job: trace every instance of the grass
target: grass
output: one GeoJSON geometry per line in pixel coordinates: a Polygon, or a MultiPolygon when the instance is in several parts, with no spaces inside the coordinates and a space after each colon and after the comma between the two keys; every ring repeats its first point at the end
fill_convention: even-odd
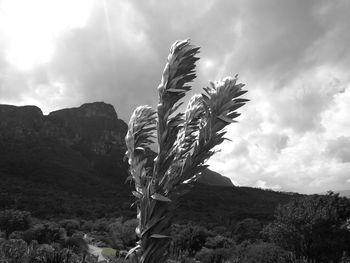
{"type": "Polygon", "coordinates": [[[109,248],[105,248],[102,250],[102,254],[105,255],[110,255],[115,256],[116,254],[116,250],[109,248]]]}

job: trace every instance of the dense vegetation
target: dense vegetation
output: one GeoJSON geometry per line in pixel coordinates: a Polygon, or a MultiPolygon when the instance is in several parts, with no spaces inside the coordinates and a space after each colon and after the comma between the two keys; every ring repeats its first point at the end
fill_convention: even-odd
{"type": "MultiPolygon", "coordinates": [[[[0,173],[0,209],[11,209],[26,210],[31,212],[33,216],[47,219],[58,218],[58,219],[79,217],[87,219],[97,219],[103,217],[116,217],[135,218],[136,212],[130,205],[133,201],[131,194],[131,188],[129,184],[114,184],[101,182],[92,186],[90,190],[85,193],[79,193],[74,191],[74,186],[68,183],[66,184],[67,188],[62,188],[53,183],[48,185],[44,183],[36,183],[14,176],[8,176],[0,173]]],[[[293,195],[254,188],[246,187],[221,187],[198,184],[193,186],[191,190],[184,197],[180,198],[178,208],[175,214],[176,222],[181,223],[190,221],[199,222],[215,225],[223,225],[228,226],[238,221],[248,217],[257,219],[263,222],[272,220],[274,211],[278,204],[288,202],[293,195]]],[[[28,173],[29,178],[32,176],[28,173]]]]}
{"type": "Polygon", "coordinates": [[[265,228],[264,233],[270,241],[275,243],[287,250],[293,251],[297,257],[306,257],[317,262],[339,262],[342,258],[344,254],[350,255],[350,199],[334,194],[331,192],[327,195],[321,196],[315,195],[294,199],[286,205],[277,208],[274,222],[271,223],[265,228]]]}
{"type": "MultiPolygon", "coordinates": [[[[350,249],[348,245],[350,241],[350,226],[349,222],[350,200],[331,193],[323,196],[314,196],[296,197],[288,203],[276,209],[275,220],[267,224],[256,219],[246,218],[237,222],[230,227],[204,225],[193,222],[172,225],[171,230],[172,241],[169,250],[170,256],[169,263],[189,262],[219,263],[223,262],[240,263],[260,262],[273,263],[298,263],[349,262],[350,249]]],[[[81,263],[84,258],[87,263],[97,262],[95,257],[88,252],[88,245],[106,247],[102,253],[113,262],[129,262],[123,259],[127,249],[133,246],[137,239],[134,229],[138,221],[134,219],[116,218],[101,218],[96,220],[74,219],[66,219],[54,221],[42,220],[32,217],[29,212],[14,210],[5,210],[0,212],[0,262],[57,262],[81,263]]]]}

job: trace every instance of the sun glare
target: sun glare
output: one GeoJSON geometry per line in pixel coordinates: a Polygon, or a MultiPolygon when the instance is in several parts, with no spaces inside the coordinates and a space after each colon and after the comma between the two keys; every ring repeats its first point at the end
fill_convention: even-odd
{"type": "Polygon", "coordinates": [[[55,49],[55,40],[65,31],[74,28],[84,27],[92,8],[93,0],[34,0],[30,1],[26,0],[5,0],[0,3],[0,30],[5,37],[4,42],[5,48],[4,50],[6,58],[12,65],[21,70],[29,70],[38,65],[49,62],[54,53],[55,49]]]}

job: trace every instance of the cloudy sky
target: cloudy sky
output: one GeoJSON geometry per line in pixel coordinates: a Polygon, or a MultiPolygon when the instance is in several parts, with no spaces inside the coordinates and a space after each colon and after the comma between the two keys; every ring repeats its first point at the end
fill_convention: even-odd
{"type": "Polygon", "coordinates": [[[190,38],[192,43],[201,47],[201,59],[198,64],[198,78],[194,84],[193,93],[198,93],[211,80],[215,80],[238,73],[249,91],[246,97],[252,100],[243,110],[239,122],[229,129],[228,136],[233,142],[225,143],[218,154],[210,161],[211,168],[231,178],[236,185],[245,185],[284,191],[293,191],[308,193],[350,189],[350,120],[348,116],[350,112],[350,1],[344,0],[268,0],[264,1],[242,0],[174,0],[170,1],[154,0],[145,1],[107,0],[0,0],[0,103],[20,105],[35,104],[46,113],[60,108],[78,106],[85,102],[104,101],[114,105],[120,117],[127,120],[135,107],[141,104],[156,105],[158,85],[170,46],[175,40],[190,38]]]}

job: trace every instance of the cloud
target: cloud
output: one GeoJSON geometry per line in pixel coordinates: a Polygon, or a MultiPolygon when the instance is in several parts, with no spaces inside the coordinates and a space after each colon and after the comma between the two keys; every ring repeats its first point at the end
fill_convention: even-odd
{"type": "Polygon", "coordinates": [[[255,185],[258,188],[267,189],[276,190],[280,190],[281,188],[281,186],[277,185],[279,184],[275,185],[267,185],[267,182],[260,180],[258,180],[255,185]]]}
{"type": "Polygon", "coordinates": [[[50,60],[24,71],[9,62],[4,51],[11,44],[4,32],[4,22],[0,28],[0,103],[37,104],[45,113],[59,108],[76,106],[89,101],[105,101],[114,105],[120,117],[127,120],[135,107],[142,104],[157,105],[157,88],[171,43],[178,39],[191,38],[194,44],[201,46],[201,59],[198,64],[198,77],[190,94],[201,92],[201,88],[213,80],[238,73],[242,82],[247,84],[249,102],[241,111],[240,122],[229,128],[227,136],[234,142],[226,142],[220,147],[221,151],[210,162],[212,168],[229,177],[237,184],[311,193],[332,189],[340,190],[346,187],[346,172],[349,168],[347,145],[350,128],[348,114],[350,110],[350,78],[348,72],[350,64],[350,53],[346,44],[350,42],[348,13],[350,2],[345,0],[331,2],[324,0],[298,1],[278,0],[258,1],[228,0],[190,1],[145,1],[91,1],[93,7],[88,13],[85,9],[84,22],[78,26],[59,28],[52,40],[54,51],[50,60]]]}
{"type": "Polygon", "coordinates": [[[339,159],[342,162],[347,163],[345,162],[350,162],[350,137],[346,137],[342,136],[336,139],[332,140],[330,140],[328,144],[327,151],[329,153],[330,157],[334,157],[339,159]]]}

